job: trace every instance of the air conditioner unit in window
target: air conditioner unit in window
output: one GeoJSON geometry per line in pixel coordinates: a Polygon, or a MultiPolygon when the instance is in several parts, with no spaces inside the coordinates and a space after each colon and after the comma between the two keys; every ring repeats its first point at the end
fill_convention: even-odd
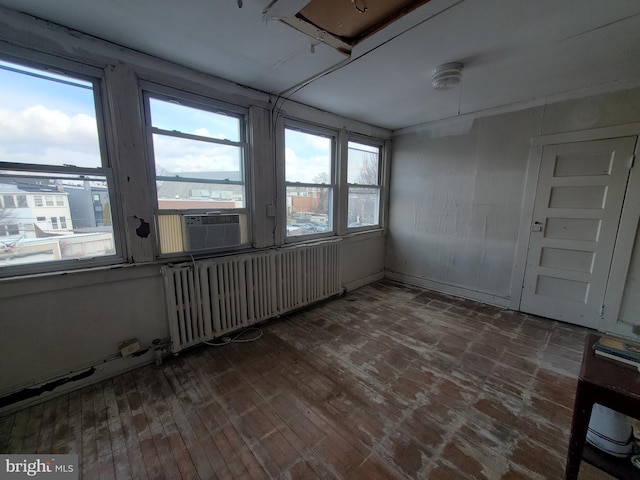
{"type": "Polygon", "coordinates": [[[186,251],[192,251],[218,248],[236,246],[241,244],[239,214],[194,214],[194,215],[182,215],[184,247],[186,251]]]}

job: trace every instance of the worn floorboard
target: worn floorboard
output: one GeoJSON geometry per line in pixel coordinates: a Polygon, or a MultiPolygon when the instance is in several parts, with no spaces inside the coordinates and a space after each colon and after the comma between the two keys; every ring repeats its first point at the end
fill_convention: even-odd
{"type": "MultiPolygon", "coordinates": [[[[455,479],[562,479],[574,394],[586,329],[381,280],[338,299],[262,324],[263,336],[255,342],[196,348],[165,360],[161,366],[148,366],[0,418],[0,447],[3,453],[78,453],[82,478],[189,479],[455,479]]],[[[611,478],[584,463],[579,478],[595,480],[611,478]]]]}

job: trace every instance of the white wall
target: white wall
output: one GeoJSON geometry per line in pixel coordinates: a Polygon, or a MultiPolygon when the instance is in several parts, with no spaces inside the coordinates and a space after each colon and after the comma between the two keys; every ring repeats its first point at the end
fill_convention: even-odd
{"type": "MultiPolygon", "coordinates": [[[[634,326],[640,326],[640,228],[636,233],[634,248],[630,264],[619,316],[621,322],[634,326]]],[[[640,327],[634,330],[635,335],[640,335],[640,327]]]]}
{"type": "Polygon", "coordinates": [[[348,291],[353,290],[367,284],[384,278],[385,238],[384,232],[382,231],[373,234],[361,234],[345,237],[341,246],[341,261],[342,265],[341,276],[343,284],[348,291]]]}
{"type": "Polygon", "coordinates": [[[431,138],[431,131],[418,131],[395,137],[393,143],[390,195],[390,225],[387,246],[386,266],[389,276],[441,290],[499,304],[506,304],[509,298],[529,149],[529,140],[533,132],[539,131],[541,113],[538,109],[477,119],[465,134],[431,138]]]}
{"type": "MultiPolygon", "coordinates": [[[[96,379],[106,367],[104,363],[118,358],[119,344],[124,340],[137,338],[144,347],[149,347],[154,339],[165,339],[168,335],[162,282],[157,265],[111,269],[98,269],[64,275],[17,279],[3,282],[0,291],[0,354],[2,369],[1,395],[78,373],[90,367],[97,366],[96,379]]],[[[139,364],[134,359],[121,364],[118,368],[130,368],[139,364]]]]}
{"type": "MultiPolygon", "coordinates": [[[[519,111],[476,118],[463,118],[423,125],[394,133],[393,141],[390,194],[390,217],[385,266],[388,277],[487,302],[509,307],[515,289],[513,282],[531,139],[540,136],[640,122],[640,88],[560,102],[519,111]]],[[[633,263],[622,301],[621,321],[640,324],[637,271],[640,254],[640,242],[636,241],[633,263]]]]}
{"type": "MultiPolygon", "coordinates": [[[[43,60],[52,59],[85,63],[103,71],[110,153],[117,183],[127,251],[124,265],[79,271],[0,279],[0,402],[6,396],[96,367],[96,371],[85,384],[154,359],[152,352],[134,360],[119,358],[119,345],[122,341],[136,337],[145,348],[155,339],[167,339],[168,330],[160,262],[155,259],[153,237],[140,238],[135,233],[139,218],[152,219],[154,199],[150,198],[138,82],[139,78],[157,82],[249,108],[252,208],[254,212],[252,223],[255,247],[266,248],[278,245],[278,237],[274,235],[275,219],[267,215],[266,204],[277,205],[276,164],[269,95],[255,91],[49,24],[18,13],[0,9],[0,52],[43,60]]],[[[383,277],[383,232],[352,236],[346,241],[342,257],[347,259],[343,272],[346,284],[357,286],[383,277]]],[[[382,139],[390,138],[391,132],[287,101],[281,108],[282,113],[291,117],[321,125],[382,139]]],[[[83,382],[75,382],[52,392],[78,386],[83,382]]]]}

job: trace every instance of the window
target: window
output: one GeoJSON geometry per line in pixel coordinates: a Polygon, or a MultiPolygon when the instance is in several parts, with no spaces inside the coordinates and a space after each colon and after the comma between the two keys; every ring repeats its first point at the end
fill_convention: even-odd
{"type": "Polygon", "coordinates": [[[80,68],[96,77],[61,72],[69,68],[75,68],[74,64],[55,65],[55,74],[46,67],[28,67],[12,61],[0,61],[0,122],[2,126],[2,144],[0,148],[0,191],[5,199],[5,207],[0,213],[0,224],[4,233],[13,244],[10,252],[0,252],[0,275],[11,275],[118,262],[116,239],[113,229],[98,226],[92,214],[91,191],[96,188],[108,191],[112,188],[111,173],[103,149],[98,80],[99,71],[84,66],[80,68]],[[76,225],[81,236],[71,238],[75,232],[62,236],[46,235],[51,231],[59,229],[58,219],[64,218],[67,225],[76,225]],[[13,203],[6,204],[10,196],[13,203]],[[51,223],[42,220],[50,217],[51,223]]]}
{"type": "Polygon", "coordinates": [[[348,228],[368,228],[380,226],[381,168],[380,170],[381,149],[380,145],[369,145],[352,141],[348,141],[347,173],[348,191],[348,207],[347,224],[348,228]]]}
{"type": "Polygon", "coordinates": [[[14,197],[9,195],[5,195],[4,197],[3,195],[4,204],[4,208],[6,209],[11,208],[15,208],[15,202],[14,197]]]}
{"type": "Polygon", "coordinates": [[[60,228],[63,229],[67,229],[66,217],[62,216],[60,218],[60,228]]]}
{"type": "Polygon", "coordinates": [[[287,237],[294,237],[332,233],[334,229],[333,224],[334,169],[335,133],[306,127],[298,128],[290,125],[285,128],[284,134],[285,140],[285,166],[287,237]]]}
{"type": "Polygon", "coordinates": [[[36,221],[41,222],[42,222],[46,221],[46,217],[42,216],[38,216],[40,217],[36,217],[36,221]]]}
{"type": "Polygon", "coordinates": [[[159,88],[159,92],[144,91],[148,144],[154,168],[157,200],[159,241],[161,254],[191,251],[188,240],[182,233],[193,231],[184,227],[185,216],[206,213],[210,216],[219,216],[228,230],[233,229],[226,220],[238,218],[239,241],[221,240],[219,245],[215,241],[205,244],[212,250],[242,245],[249,242],[245,169],[246,149],[244,111],[229,106],[223,107],[209,99],[159,88]]]}

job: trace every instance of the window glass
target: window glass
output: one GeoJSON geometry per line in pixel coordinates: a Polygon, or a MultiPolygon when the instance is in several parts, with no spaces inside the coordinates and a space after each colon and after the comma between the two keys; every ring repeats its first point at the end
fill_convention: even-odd
{"type": "Polygon", "coordinates": [[[15,208],[16,205],[15,204],[14,197],[11,195],[5,195],[4,198],[4,208],[15,208]]]}
{"type": "Polygon", "coordinates": [[[149,99],[152,126],[160,129],[222,140],[227,140],[237,142],[241,141],[241,122],[239,118],[227,115],[154,98],[149,99]]]}
{"type": "Polygon", "coordinates": [[[161,254],[170,254],[188,251],[232,249],[249,243],[248,218],[245,184],[245,165],[244,118],[241,114],[220,110],[214,102],[204,98],[188,95],[190,101],[179,99],[165,99],[164,95],[148,92],[144,92],[147,110],[146,124],[155,177],[158,210],[157,225],[158,240],[161,254]]]}
{"type": "Polygon", "coordinates": [[[101,257],[115,256],[116,248],[113,227],[103,221],[105,216],[111,217],[109,201],[109,175],[102,158],[96,110],[96,93],[92,82],[61,74],[0,61],[0,162],[4,163],[0,175],[0,194],[6,201],[0,213],[0,224],[5,234],[0,242],[0,274],[17,271],[13,267],[31,265],[28,271],[51,270],[63,262],[81,259],[94,263],[101,257]],[[104,192],[105,203],[100,204],[102,211],[100,216],[90,198],[94,189],[104,192]]]}
{"type": "Polygon", "coordinates": [[[379,225],[379,189],[363,187],[349,187],[348,212],[348,227],[352,228],[379,225]]]}
{"type": "Polygon", "coordinates": [[[323,187],[305,187],[287,186],[287,235],[292,236],[305,235],[319,233],[323,233],[331,231],[330,222],[331,188],[323,187]]]}
{"type": "Polygon", "coordinates": [[[313,183],[317,184],[322,183],[326,184],[330,183],[332,168],[332,138],[290,129],[285,129],[285,177],[287,182],[313,183]]]}
{"type": "Polygon", "coordinates": [[[245,146],[242,140],[242,120],[236,115],[221,113],[158,99],[148,94],[150,122],[156,177],[156,186],[159,210],[198,210],[242,209],[246,207],[244,171],[245,146]]]}
{"type": "Polygon", "coordinates": [[[285,161],[287,237],[292,237],[333,232],[332,211],[333,187],[332,183],[333,165],[333,137],[285,128],[285,161]]]}
{"type": "Polygon", "coordinates": [[[4,162],[58,166],[69,165],[89,167],[100,167],[102,163],[98,138],[93,87],[91,83],[73,78],[24,67],[0,61],[0,159],[4,162]]]}
{"type": "Polygon", "coordinates": [[[348,142],[348,167],[347,182],[353,184],[376,185],[379,183],[378,171],[379,167],[379,154],[380,148],[376,146],[371,146],[353,142],[348,142]]]}
{"type": "Polygon", "coordinates": [[[166,136],[154,134],[153,138],[156,172],[157,177],[177,177],[210,179],[214,180],[242,182],[242,148],[234,146],[166,136]]]}
{"type": "Polygon", "coordinates": [[[347,228],[355,228],[377,227],[380,223],[379,217],[380,207],[380,147],[349,141],[348,146],[348,154],[347,169],[348,187],[347,228]]]}

